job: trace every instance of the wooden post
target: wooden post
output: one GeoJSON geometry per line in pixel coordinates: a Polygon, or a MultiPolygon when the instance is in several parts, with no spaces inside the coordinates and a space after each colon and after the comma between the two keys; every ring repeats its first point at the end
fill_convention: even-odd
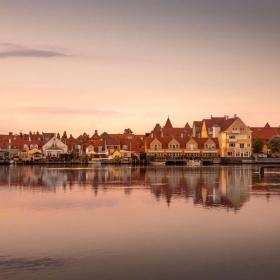
{"type": "Polygon", "coordinates": [[[264,177],[264,169],[266,169],[262,166],[261,168],[260,166],[260,176],[263,177],[264,177]]]}

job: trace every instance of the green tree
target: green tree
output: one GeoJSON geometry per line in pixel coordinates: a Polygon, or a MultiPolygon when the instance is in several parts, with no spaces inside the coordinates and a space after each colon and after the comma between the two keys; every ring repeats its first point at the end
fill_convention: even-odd
{"type": "Polygon", "coordinates": [[[68,132],[64,131],[61,139],[63,140],[67,140],[68,139],[67,134],[67,133],[68,132]]]}
{"type": "Polygon", "coordinates": [[[269,144],[268,142],[269,148],[270,148],[272,153],[280,153],[280,136],[274,136],[274,137],[270,139],[269,144]]]}
{"type": "Polygon", "coordinates": [[[124,134],[132,134],[133,133],[131,129],[130,128],[126,128],[124,131],[124,134]]]}
{"type": "Polygon", "coordinates": [[[254,153],[261,153],[263,149],[263,145],[264,145],[261,139],[255,139],[252,144],[253,152],[254,153]]]}

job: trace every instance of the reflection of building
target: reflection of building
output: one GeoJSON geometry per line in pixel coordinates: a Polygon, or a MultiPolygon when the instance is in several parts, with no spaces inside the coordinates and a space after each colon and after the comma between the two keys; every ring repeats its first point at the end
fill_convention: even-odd
{"type": "Polygon", "coordinates": [[[201,186],[197,189],[196,198],[196,202],[201,203],[206,206],[218,206],[222,205],[231,208],[237,209],[241,208],[244,203],[248,200],[249,195],[249,191],[251,187],[252,183],[252,171],[250,168],[242,167],[243,168],[235,167],[224,167],[219,169],[218,181],[217,181],[211,185],[201,186]]]}
{"type": "Polygon", "coordinates": [[[253,174],[251,168],[241,167],[212,167],[194,168],[165,166],[151,167],[140,167],[130,168],[123,166],[108,166],[100,168],[82,169],[68,169],[45,168],[41,166],[18,166],[20,167],[0,166],[0,186],[16,187],[27,189],[38,189],[42,191],[55,191],[62,187],[66,191],[71,191],[73,187],[85,188],[91,188],[97,196],[99,190],[122,190],[126,195],[137,190],[149,191],[158,200],[163,200],[170,204],[175,203],[179,199],[193,200],[194,204],[201,205],[208,208],[213,207],[224,207],[228,209],[240,209],[249,197],[249,191],[251,187],[253,174]]]}

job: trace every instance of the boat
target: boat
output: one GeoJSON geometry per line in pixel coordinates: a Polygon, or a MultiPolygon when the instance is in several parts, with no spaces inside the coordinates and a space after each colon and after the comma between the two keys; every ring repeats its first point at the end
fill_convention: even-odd
{"type": "Polygon", "coordinates": [[[199,160],[191,159],[193,160],[188,160],[187,165],[187,166],[194,167],[201,166],[201,161],[199,160]]]}
{"type": "Polygon", "coordinates": [[[166,165],[166,162],[164,161],[151,161],[150,164],[153,165],[158,166],[162,166],[166,165]]]}

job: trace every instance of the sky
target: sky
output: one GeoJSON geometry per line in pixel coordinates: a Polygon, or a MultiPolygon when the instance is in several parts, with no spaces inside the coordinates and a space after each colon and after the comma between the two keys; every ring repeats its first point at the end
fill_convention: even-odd
{"type": "Polygon", "coordinates": [[[45,131],[62,132],[66,130],[76,136],[85,131],[91,134],[96,128],[101,132],[122,132],[124,128],[130,127],[135,133],[149,132],[157,122],[163,124],[169,114],[174,126],[181,126],[213,115],[218,116],[238,114],[249,126],[263,126],[268,120],[271,125],[280,125],[280,16],[280,1],[276,0],[143,0],[16,0],[0,0],[0,133],[27,131],[45,131]]]}

